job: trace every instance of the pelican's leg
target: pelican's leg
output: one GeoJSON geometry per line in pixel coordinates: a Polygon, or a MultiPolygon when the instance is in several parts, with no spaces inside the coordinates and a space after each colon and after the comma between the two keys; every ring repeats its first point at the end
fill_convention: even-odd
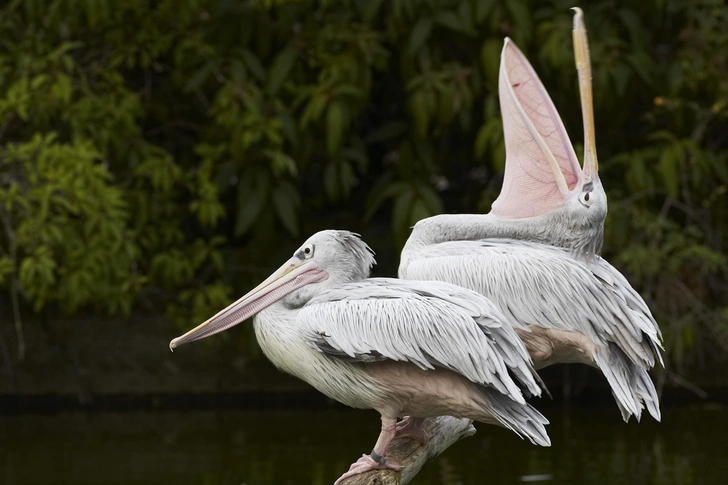
{"type": "Polygon", "coordinates": [[[349,470],[345,473],[336,481],[334,485],[338,485],[345,479],[350,477],[370,470],[381,469],[391,469],[399,472],[402,467],[394,463],[388,462],[385,456],[388,447],[395,435],[396,431],[396,419],[382,416],[382,422],[381,431],[373,450],[370,455],[364,455],[356,462],[351,465],[349,470]]]}
{"type": "Polygon", "coordinates": [[[406,416],[396,424],[396,437],[407,437],[418,441],[424,445],[428,443],[430,437],[422,426],[425,418],[417,418],[409,416],[406,416]]]}

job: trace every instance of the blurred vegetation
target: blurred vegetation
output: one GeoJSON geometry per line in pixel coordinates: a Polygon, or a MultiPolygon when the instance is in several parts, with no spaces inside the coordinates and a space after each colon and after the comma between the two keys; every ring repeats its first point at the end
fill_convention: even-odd
{"type": "MultiPolygon", "coordinates": [[[[571,1],[419,0],[366,1],[260,0],[14,0],[0,7],[0,266],[1,302],[11,315],[22,357],[22,315],[40,311],[72,313],[88,309],[111,314],[159,308],[182,327],[203,321],[266,272],[311,233],[328,226],[363,231],[386,264],[380,273],[395,274],[397,253],[414,221],[441,212],[487,212],[503,180],[504,148],[497,94],[499,56],[504,36],[510,36],[527,55],[544,82],[575,141],[581,139],[580,109],[571,40],[571,1]]],[[[655,0],[633,3],[599,0],[584,5],[591,44],[601,176],[611,201],[604,253],[644,295],[665,332],[670,367],[679,374],[721,362],[728,349],[728,265],[724,238],[728,225],[728,9],[722,1],[655,0]]]]}

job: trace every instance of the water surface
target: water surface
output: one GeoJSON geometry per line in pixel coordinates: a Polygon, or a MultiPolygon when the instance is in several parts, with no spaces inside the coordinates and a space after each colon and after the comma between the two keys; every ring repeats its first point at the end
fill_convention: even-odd
{"type": "MultiPolygon", "coordinates": [[[[379,420],[375,413],[336,408],[316,410],[250,411],[70,414],[0,417],[0,485],[54,484],[59,485],[115,484],[134,485],[196,484],[205,485],[329,485],[362,453],[369,451],[377,436],[379,420]]],[[[728,484],[728,461],[725,440],[728,435],[728,418],[722,406],[702,406],[664,409],[662,424],[645,417],[642,424],[623,424],[616,409],[545,411],[552,423],[548,428],[552,441],[551,449],[533,446],[509,432],[491,426],[479,425],[477,434],[454,445],[437,460],[427,465],[411,484],[418,485],[453,485],[538,483],[591,485],[618,484],[728,484]]]]}

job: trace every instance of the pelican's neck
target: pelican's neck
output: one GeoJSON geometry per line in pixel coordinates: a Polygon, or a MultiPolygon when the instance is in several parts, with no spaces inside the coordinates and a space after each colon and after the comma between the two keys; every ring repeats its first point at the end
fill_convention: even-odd
{"type": "Polygon", "coordinates": [[[601,226],[595,228],[585,224],[583,228],[574,228],[572,222],[564,219],[565,215],[554,213],[546,216],[519,219],[503,218],[490,214],[465,214],[439,215],[421,220],[415,226],[403,249],[401,265],[406,265],[409,258],[414,256],[419,249],[432,245],[450,241],[459,241],[495,238],[506,238],[533,242],[572,249],[587,254],[597,254],[601,246],[601,226]]]}
{"type": "Polygon", "coordinates": [[[299,336],[295,325],[296,317],[300,311],[300,308],[293,309],[289,308],[281,301],[277,301],[257,314],[253,322],[257,340],[264,354],[275,366],[288,373],[298,376],[296,370],[296,352],[306,346],[299,336]]]}
{"type": "Polygon", "coordinates": [[[489,214],[448,214],[435,216],[419,221],[415,226],[412,233],[405,246],[405,250],[418,248],[449,241],[470,240],[493,238],[507,238],[546,243],[551,242],[555,236],[544,221],[533,218],[515,219],[503,218],[489,214]]]}

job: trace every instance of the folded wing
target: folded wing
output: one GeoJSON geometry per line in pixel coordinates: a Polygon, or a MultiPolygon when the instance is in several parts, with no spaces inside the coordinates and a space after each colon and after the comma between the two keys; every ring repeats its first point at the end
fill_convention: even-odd
{"type": "Polygon", "coordinates": [[[530,394],[540,395],[541,389],[537,383],[528,352],[512,328],[504,323],[504,316],[490,301],[475,292],[446,283],[409,281],[390,279],[370,279],[345,285],[314,298],[300,312],[297,321],[309,345],[332,357],[363,362],[385,360],[410,362],[423,369],[446,368],[461,374],[473,382],[491,386],[518,402],[523,403],[524,399],[514,377],[530,394]]]}
{"type": "Polygon", "coordinates": [[[410,262],[405,275],[408,279],[445,281],[472,289],[492,300],[504,314],[509,323],[518,329],[530,325],[580,332],[602,347],[614,342],[636,364],[649,369],[660,361],[661,333],[645,302],[620,273],[606,261],[598,256],[587,263],[578,260],[566,249],[514,240],[491,239],[479,241],[456,241],[433,245],[421,251],[418,259],[410,262]]]}

